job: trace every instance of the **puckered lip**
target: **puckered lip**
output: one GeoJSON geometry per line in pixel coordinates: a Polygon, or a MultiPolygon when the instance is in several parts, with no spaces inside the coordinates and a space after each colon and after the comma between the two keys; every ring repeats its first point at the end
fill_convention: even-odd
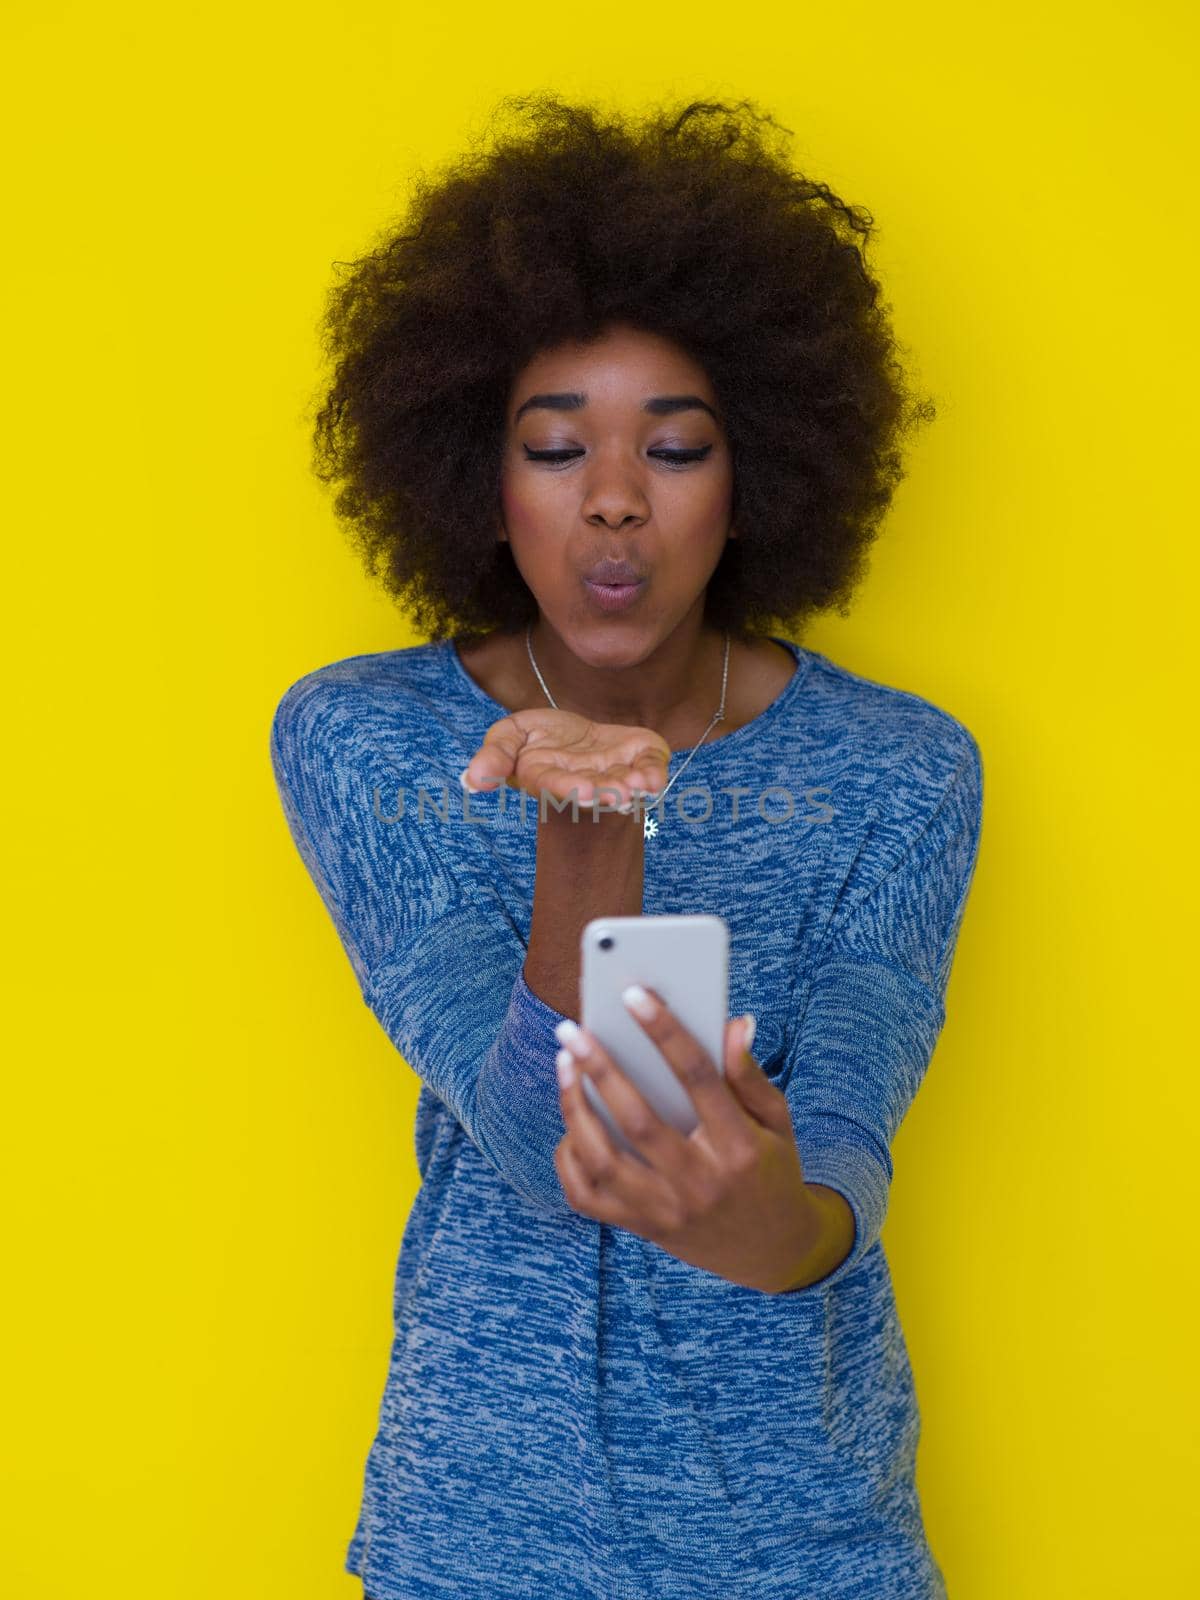
{"type": "Polygon", "coordinates": [[[597,584],[615,586],[635,584],[644,581],[646,574],[641,573],[628,561],[602,561],[586,571],[581,575],[587,580],[597,584]]]}

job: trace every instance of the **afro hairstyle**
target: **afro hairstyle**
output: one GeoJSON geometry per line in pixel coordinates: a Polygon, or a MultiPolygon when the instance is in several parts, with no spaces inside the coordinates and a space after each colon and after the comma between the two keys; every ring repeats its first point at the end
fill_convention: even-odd
{"type": "Polygon", "coordinates": [[[501,100],[485,138],[433,176],[417,175],[407,216],[386,230],[328,293],[320,329],[330,372],[313,421],[314,471],[325,485],[337,485],[333,508],[367,568],[430,639],[518,631],[538,617],[537,603],[498,534],[507,402],[513,381],[534,354],[568,340],[585,342],[620,322],[671,339],[706,371],[720,402],[733,461],[733,518],[739,537],[728,541],[705,591],[705,620],[743,636],[775,629],[800,630],[812,614],[836,606],[843,615],[866,568],[866,554],[904,471],[900,448],[911,429],[935,415],[931,400],[915,396],[905,376],[878,284],[864,261],[873,218],[791,167],[789,132],[747,100],[732,105],[698,102],[627,118],[542,94],[501,100]]]}

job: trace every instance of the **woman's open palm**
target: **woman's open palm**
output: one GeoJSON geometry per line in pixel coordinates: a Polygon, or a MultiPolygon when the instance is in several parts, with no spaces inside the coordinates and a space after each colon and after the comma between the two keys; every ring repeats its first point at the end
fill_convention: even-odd
{"type": "Polygon", "coordinates": [[[658,794],[666,787],[670,750],[664,739],[648,727],[597,723],[577,714],[547,707],[513,712],[494,723],[462,775],[463,784],[473,790],[490,790],[503,782],[539,798],[544,793],[564,801],[575,797],[579,803],[628,804],[638,795],[658,794]]]}

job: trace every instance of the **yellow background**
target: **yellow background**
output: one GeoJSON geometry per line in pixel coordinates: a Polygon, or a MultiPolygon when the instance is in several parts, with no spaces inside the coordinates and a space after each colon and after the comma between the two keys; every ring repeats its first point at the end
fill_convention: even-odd
{"type": "Polygon", "coordinates": [[[983,846],[935,1063],[899,1138],[886,1239],[923,1410],[918,1487],[952,1600],[1191,1596],[1197,1592],[1194,1141],[1194,813],[1192,605],[1196,228],[1186,109],[1197,89],[1190,7],[1163,4],[779,6],[227,5],[14,6],[4,23],[6,567],[8,1062],[5,1126],[3,1591],[14,1596],[356,1598],[360,1585],[341,1570],[387,1365],[393,1264],[416,1179],[411,1130],[417,1083],[370,1014],[287,833],[267,762],[268,721],[285,687],[315,665],[416,640],[360,569],[309,469],[305,412],[319,375],[316,321],[333,271],[402,208],[410,175],[459,150],[502,94],[547,88],[632,108],[667,97],[750,96],[796,132],[795,161],[877,217],[874,255],[918,375],[942,409],[917,446],[851,620],[824,619],[805,640],[860,673],[927,695],[973,729],[987,769],[983,846]]]}

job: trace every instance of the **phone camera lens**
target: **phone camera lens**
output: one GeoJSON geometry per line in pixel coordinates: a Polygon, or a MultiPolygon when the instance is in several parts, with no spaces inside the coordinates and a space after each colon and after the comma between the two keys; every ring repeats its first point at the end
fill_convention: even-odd
{"type": "Polygon", "coordinates": [[[605,935],[600,938],[598,942],[599,948],[603,950],[608,950],[613,947],[614,941],[611,936],[605,935]]]}

